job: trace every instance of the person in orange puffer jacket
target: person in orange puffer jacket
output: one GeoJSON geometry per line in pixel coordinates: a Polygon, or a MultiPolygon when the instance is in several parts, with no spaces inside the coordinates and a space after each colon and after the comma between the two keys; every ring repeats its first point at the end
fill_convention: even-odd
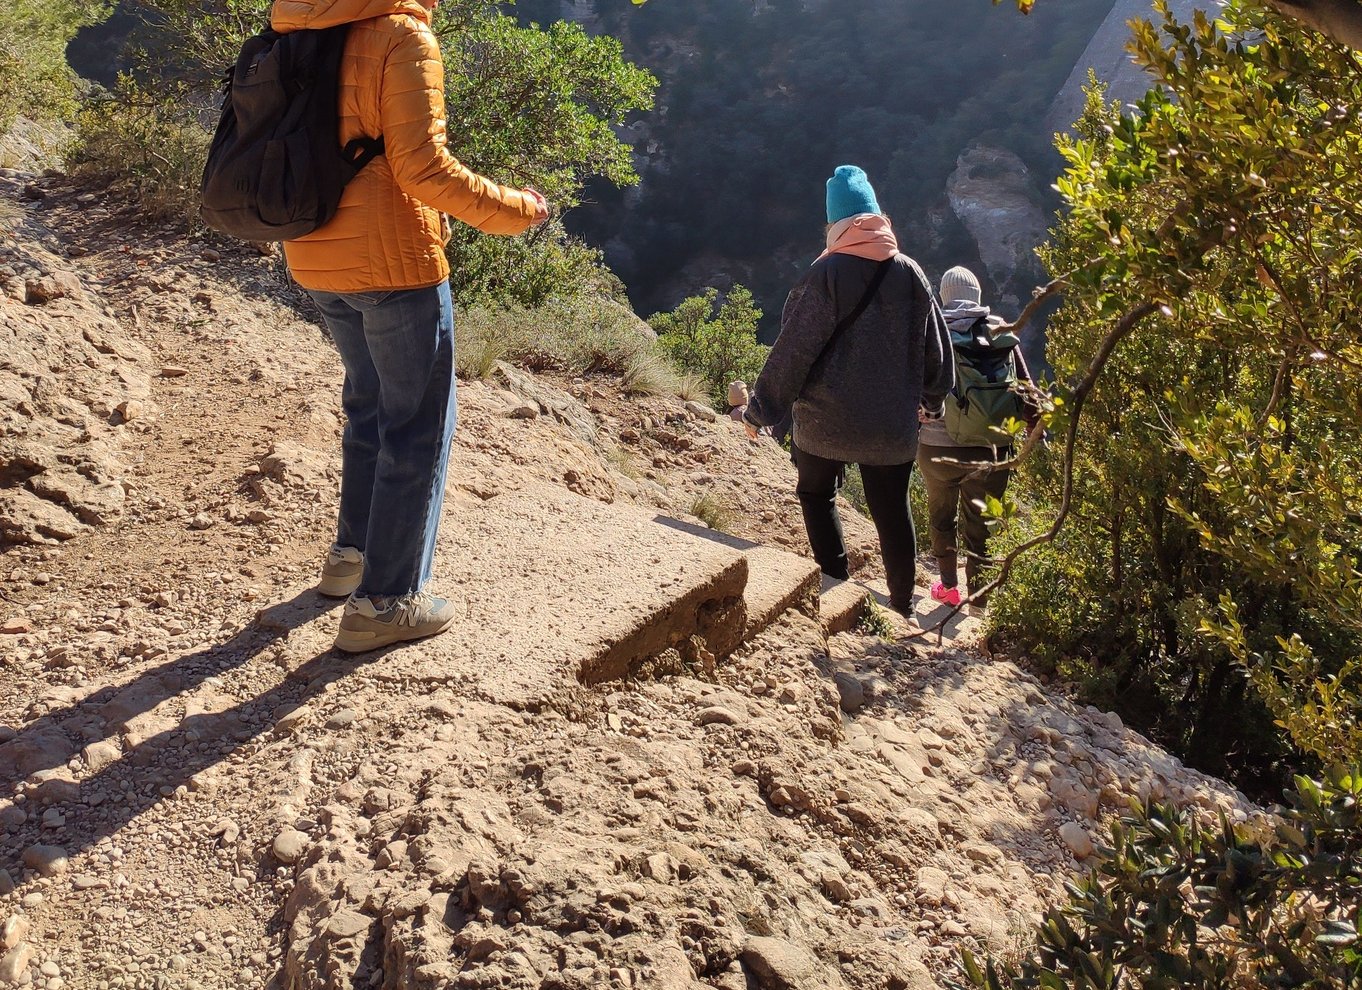
{"type": "Polygon", "coordinates": [[[454,622],[454,606],[429,592],[449,452],[456,420],[453,318],[443,213],[491,234],[516,235],[548,219],[548,206],[537,191],[504,187],[464,167],[447,148],[443,62],[430,22],[435,0],[274,0],[270,25],[280,33],[350,24],[341,66],[338,147],[360,136],[383,137],[386,149],[347,185],[335,217],[318,231],[284,245],[290,271],[317,303],[345,366],[343,468],[336,540],[326,558],[318,591],[347,599],[335,645],[345,652],[361,652],[442,632],[454,622]]]}

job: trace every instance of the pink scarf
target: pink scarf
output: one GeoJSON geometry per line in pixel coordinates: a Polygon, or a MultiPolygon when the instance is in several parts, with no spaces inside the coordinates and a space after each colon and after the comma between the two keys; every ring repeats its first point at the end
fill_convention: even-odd
{"type": "Polygon", "coordinates": [[[898,254],[897,240],[888,218],[878,214],[866,213],[846,218],[831,226],[827,233],[827,246],[819,259],[833,253],[847,254],[882,262],[898,254]]]}

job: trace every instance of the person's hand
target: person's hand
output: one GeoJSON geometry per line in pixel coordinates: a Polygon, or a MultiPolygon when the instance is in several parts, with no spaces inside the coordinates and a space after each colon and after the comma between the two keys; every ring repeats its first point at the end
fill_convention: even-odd
{"type": "Polygon", "coordinates": [[[540,226],[548,220],[550,215],[548,204],[544,196],[536,190],[531,187],[524,187],[521,191],[529,197],[535,203],[536,211],[535,217],[532,223],[533,226],[540,226]]]}
{"type": "Polygon", "coordinates": [[[930,418],[923,407],[919,406],[918,413],[918,419],[920,424],[924,424],[930,422],[930,418]]]}
{"type": "Polygon", "coordinates": [[[759,439],[760,433],[760,429],[756,426],[749,422],[744,421],[745,430],[749,438],[754,441],[759,439]]]}

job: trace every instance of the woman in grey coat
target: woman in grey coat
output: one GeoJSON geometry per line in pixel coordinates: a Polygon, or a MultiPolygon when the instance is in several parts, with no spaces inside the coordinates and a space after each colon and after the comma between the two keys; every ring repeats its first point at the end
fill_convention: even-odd
{"type": "Polygon", "coordinates": [[[845,164],[827,181],[827,247],[786,300],[780,334],[755,385],[744,418],[749,434],[779,424],[793,411],[793,454],[798,473],[797,491],[813,553],[823,572],[840,580],[849,577],[845,545],[835,499],[847,463],[860,465],[867,501],[878,534],[893,608],[907,613],[912,607],[917,546],[906,494],[918,445],[919,406],[938,415],[954,380],[948,332],[930,286],[916,262],[900,252],[889,219],[883,215],[864,171],[845,164]]]}

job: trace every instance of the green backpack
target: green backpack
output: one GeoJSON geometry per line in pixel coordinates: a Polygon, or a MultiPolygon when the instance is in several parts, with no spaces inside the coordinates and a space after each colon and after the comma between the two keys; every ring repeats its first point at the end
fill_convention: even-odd
{"type": "Polygon", "coordinates": [[[950,331],[954,354],[956,383],[945,403],[944,427],[953,441],[962,446],[1003,446],[1011,443],[1011,436],[1000,427],[1010,418],[1022,419],[1023,401],[1018,380],[1014,352],[1021,342],[1011,331],[990,336],[987,317],[983,317],[963,332],[950,331]]]}

